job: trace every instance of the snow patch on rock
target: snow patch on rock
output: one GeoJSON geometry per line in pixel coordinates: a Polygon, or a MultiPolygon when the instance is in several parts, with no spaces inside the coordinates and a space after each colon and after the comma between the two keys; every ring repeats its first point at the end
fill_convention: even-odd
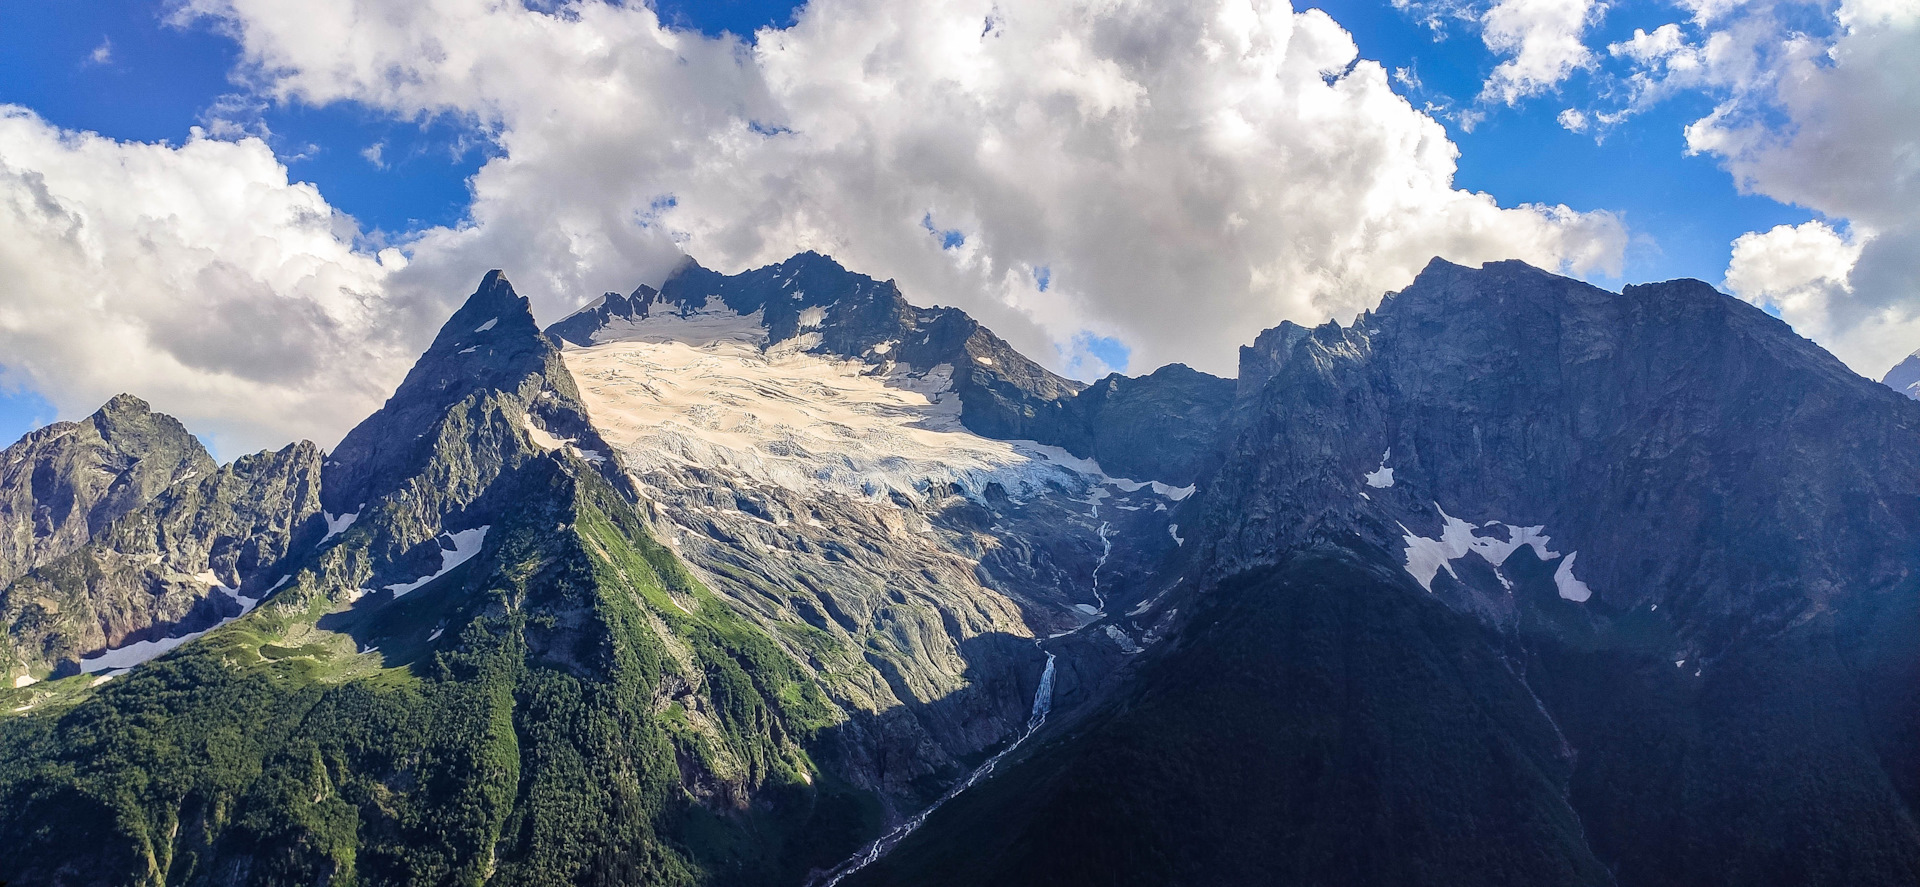
{"type": "Polygon", "coordinates": [[[498,317],[489,320],[477,327],[473,332],[477,333],[485,332],[495,327],[498,321],[498,317]]]}
{"type": "Polygon", "coordinates": [[[1585,582],[1574,577],[1573,565],[1578,552],[1574,551],[1569,553],[1556,570],[1554,580],[1558,595],[1564,599],[1576,602],[1585,602],[1591,597],[1591,591],[1585,582]]]}
{"type": "MultiPolygon", "coordinates": [[[[1478,555],[1497,570],[1520,547],[1532,547],[1541,561],[1548,561],[1561,556],[1549,547],[1551,541],[1543,526],[1522,527],[1491,520],[1478,526],[1452,516],[1434,503],[1444,523],[1439,538],[1422,537],[1400,524],[1403,533],[1405,570],[1430,593],[1432,581],[1443,568],[1458,581],[1452,562],[1471,553],[1478,555]]],[[[1572,572],[1576,552],[1569,552],[1557,567],[1554,578],[1558,594],[1567,601],[1584,602],[1591,597],[1591,589],[1572,572]]],[[[1501,576],[1502,585],[1511,585],[1501,576]]]]}
{"type": "MultiPolygon", "coordinates": [[[[215,579],[212,570],[194,576],[216,590],[227,595],[241,605],[241,613],[220,620],[209,628],[174,637],[145,640],[104,651],[81,659],[80,665],[82,673],[95,673],[128,669],[144,663],[194,640],[251,612],[261,600],[240,595],[236,588],[226,586],[215,579]]],[[[285,577],[274,588],[285,582],[285,577]]]]}
{"type": "Polygon", "coordinates": [[[1363,477],[1367,486],[1375,488],[1390,488],[1394,486],[1394,470],[1386,464],[1392,455],[1389,447],[1382,455],[1379,468],[1375,471],[1366,473],[1363,477]]]}
{"type": "Polygon", "coordinates": [[[335,516],[323,512],[322,514],[327,526],[327,532],[320,541],[323,543],[341,534],[351,527],[360,515],[358,511],[335,516]]]}
{"type": "Polygon", "coordinates": [[[523,416],[523,425],[531,441],[544,451],[569,450],[588,462],[598,464],[606,461],[606,455],[598,451],[579,447],[577,439],[557,437],[544,429],[534,422],[530,413],[523,416]]]}
{"type": "Polygon", "coordinates": [[[391,584],[387,588],[397,598],[421,587],[441,577],[472,558],[481,550],[489,525],[444,535],[447,541],[442,543],[441,555],[443,564],[436,572],[407,583],[391,584]],[[448,542],[454,547],[450,550],[445,547],[448,542]]]}

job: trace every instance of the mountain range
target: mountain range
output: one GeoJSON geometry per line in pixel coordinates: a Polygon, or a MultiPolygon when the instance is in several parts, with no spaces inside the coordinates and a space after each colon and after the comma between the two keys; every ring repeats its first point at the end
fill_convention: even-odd
{"type": "Polygon", "coordinates": [[[688,262],[659,286],[606,295],[542,331],[501,272],[489,273],[383,405],[328,452],[306,441],[219,465],[183,425],[128,394],[0,450],[0,879],[17,884],[1618,884],[1915,884],[1920,876],[1920,403],[1864,378],[1763,311],[1688,279],[1608,291],[1511,261],[1467,268],[1438,260],[1354,323],[1273,327],[1243,349],[1234,380],[1177,366],[1085,384],[1053,374],[957,309],[915,307],[899,289],[807,253],[733,276],[688,262]]]}

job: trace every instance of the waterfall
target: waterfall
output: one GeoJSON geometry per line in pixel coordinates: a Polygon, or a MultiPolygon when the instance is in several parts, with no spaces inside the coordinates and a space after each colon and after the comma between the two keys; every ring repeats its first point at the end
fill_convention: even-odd
{"type": "Polygon", "coordinates": [[[854,856],[828,872],[825,876],[810,882],[818,887],[834,887],[842,880],[876,861],[920,827],[931,813],[950,800],[990,775],[999,761],[1015,750],[1044,724],[1050,712],[1053,699],[1056,657],[1049,651],[1036,690],[1026,728],[1008,746],[988,759],[931,805],[860,850],[854,856]]]}

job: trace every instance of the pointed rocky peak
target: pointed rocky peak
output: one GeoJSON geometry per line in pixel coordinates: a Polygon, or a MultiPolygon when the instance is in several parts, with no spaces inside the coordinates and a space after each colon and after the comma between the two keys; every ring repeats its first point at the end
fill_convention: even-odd
{"type": "Polygon", "coordinates": [[[1236,404],[1243,407],[1251,406],[1266,383],[1280,370],[1295,344],[1309,335],[1312,330],[1289,321],[1284,322],[1257,335],[1254,344],[1240,347],[1235,397],[1236,404]]]}
{"type": "Polygon", "coordinates": [[[457,499],[475,497],[493,473],[516,461],[543,452],[542,440],[596,440],[578,403],[577,391],[553,340],[538,331],[526,299],[516,293],[502,272],[493,270],[451,318],[383,407],[348,433],[327,460],[325,499],[329,513],[353,513],[367,502],[421,482],[420,475],[435,464],[462,477],[437,479],[457,499]]]}
{"type": "Polygon", "coordinates": [[[590,346],[594,341],[594,335],[618,320],[630,323],[645,320],[660,291],[642,283],[631,294],[624,296],[610,291],[547,328],[549,336],[580,347],[590,346]]]}
{"type": "Polygon", "coordinates": [[[130,394],[123,393],[115,396],[87,419],[104,441],[121,444],[130,452],[147,450],[157,445],[206,456],[209,468],[212,463],[203,446],[179,420],[167,414],[155,412],[147,402],[130,394]]]}
{"type": "Polygon", "coordinates": [[[97,418],[125,416],[143,416],[152,413],[151,405],[142,399],[129,393],[120,393],[109,399],[94,415],[97,418]]]}
{"type": "Polygon", "coordinates": [[[1880,383],[1909,397],[1920,400],[1920,351],[1916,351],[1895,365],[1880,379],[1880,383]]]}
{"type": "Polygon", "coordinates": [[[539,334],[527,299],[517,294],[501,270],[489,271],[476,290],[443,326],[429,350],[428,354],[450,350],[458,354],[470,354],[481,349],[474,346],[522,345],[539,334]]]}
{"type": "Polygon", "coordinates": [[[155,412],[141,399],[123,393],[80,422],[59,422],[29,434],[0,454],[0,583],[76,549],[113,522],[146,503],[170,485],[190,477],[210,475],[218,468],[201,443],[176,418],[155,412]]]}

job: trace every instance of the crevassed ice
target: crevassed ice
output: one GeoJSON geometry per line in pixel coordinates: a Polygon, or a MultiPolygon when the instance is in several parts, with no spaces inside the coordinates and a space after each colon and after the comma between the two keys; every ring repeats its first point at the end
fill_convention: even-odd
{"type": "Polygon", "coordinates": [[[803,493],[835,492],[852,497],[885,500],[892,491],[912,496],[940,483],[977,497],[994,482],[1019,499],[1058,483],[1083,495],[1090,484],[1106,484],[1130,493],[1146,487],[1173,502],[1191,496],[1195,487],[1108,477],[1096,462],[1034,441],[1003,441],[983,437],[963,428],[950,365],[920,368],[847,359],[804,351],[817,340],[811,333],[769,348],[760,312],[739,316],[712,297],[704,308],[689,312],[661,312],[639,321],[616,321],[597,333],[591,347],[569,346],[562,352],[597,427],[637,474],[685,466],[719,469],[803,493]]]}
{"type": "MultiPolygon", "coordinates": [[[[1541,560],[1546,561],[1561,556],[1548,547],[1551,541],[1543,526],[1520,527],[1489,520],[1479,527],[1448,514],[1436,502],[1434,506],[1444,521],[1439,539],[1422,537],[1400,524],[1405,536],[1405,569],[1426,590],[1431,591],[1432,581],[1443,568],[1458,581],[1452,562],[1471,553],[1477,554],[1497,569],[1519,548],[1530,545],[1541,560]],[[1475,530],[1504,527],[1507,537],[1477,535],[1475,530]]],[[[1572,572],[1576,551],[1567,554],[1557,567],[1554,577],[1558,596],[1576,602],[1584,602],[1591,597],[1591,589],[1572,572]]]]}

